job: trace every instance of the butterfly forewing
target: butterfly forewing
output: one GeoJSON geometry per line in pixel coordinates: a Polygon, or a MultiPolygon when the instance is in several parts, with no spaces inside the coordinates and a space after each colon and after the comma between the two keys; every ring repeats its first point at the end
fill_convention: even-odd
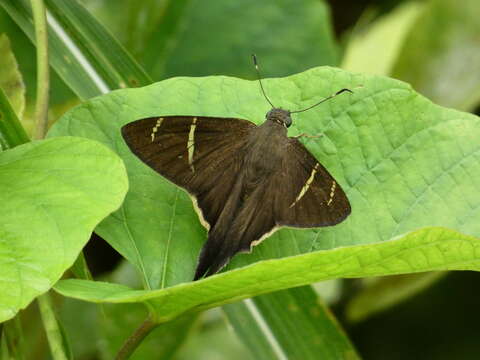
{"type": "Polygon", "coordinates": [[[122,134],[127,144],[135,155],[159,173],[177,185],[182,187],[197,198],[198,205],[202,212],[203,217],[212,227],[227,198],[236,179],[240,164],[242,148],[250,131],[255,128],[254,124],[248,121],[234,118],[223,118],[180,116],[167,116],[139,120],[125,125],[122,129],[122,134]]]}

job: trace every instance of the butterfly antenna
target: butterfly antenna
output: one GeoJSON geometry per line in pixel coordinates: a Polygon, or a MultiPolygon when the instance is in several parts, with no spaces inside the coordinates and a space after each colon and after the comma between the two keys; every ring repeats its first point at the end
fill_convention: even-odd
{"type": "Polygon", "coordinates": [[[335,93],[323,99],[317,103],[304,109],[295,111],[291,111],[290,113],[297,113],[306,111],[311,109],[322,103],[327,101],[345,92],[353,93],[353,91],[347,88],[343,88],[335,93]]]}
{"type": "Polygon", "coordinates": [[[275,107],[269,99],[266,94],[263,87],[260,74],[259,68],[256,56],[255,54],[252,54],[252,56],[254,64],[257,74],[258,80],[260,84],[261,90],[265,98],[272,107],[272,108],[276,108],[275,107]]]}

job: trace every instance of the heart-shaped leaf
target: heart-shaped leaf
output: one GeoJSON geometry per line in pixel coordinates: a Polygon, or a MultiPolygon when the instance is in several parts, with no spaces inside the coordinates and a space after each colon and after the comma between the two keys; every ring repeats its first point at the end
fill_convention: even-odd
{"type": "Polygon", "coordinates": [[[0,202],[1,206],[0,229],[0,322],[12,317],[21,309],[25,307],[36,297],[49,289],[73,263],[88,240],[95,226],[105,217],[120,206],[128,187],[125,168],[120,158],[102,144],[86,139],[70,137],[64,137],[28,143],[0,153],[0,202]]]}

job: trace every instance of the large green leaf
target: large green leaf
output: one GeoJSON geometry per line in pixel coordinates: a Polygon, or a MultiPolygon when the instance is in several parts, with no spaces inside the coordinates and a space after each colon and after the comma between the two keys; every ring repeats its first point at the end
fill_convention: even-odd
{"type": "Polygon", "coordinates": [[[49,289],[73,263],[95,227],[102,219],[120,206],[127,189],[127,180],[123,163],[114,153],[102,145],[87,139],[65,137],[25,144],[0,153],[0,201],[2,209],[0,220],[0,261],[1,265],[0,288],[0,321],[13,317],[19,310],[25,307],[36,297],[49,289]]]}
{"type": "MultiPolygon", "coordinates": [[[[413,91],[407,84],[383,77],[365,76],[324,67],[285,78],[266,80],[264,85],[274,104],[291,109],[302,108],[341,88],[363,84],[352,95],[344,94],[319,107],[297,115],[289,131],[291,135],[300,133],[325,134],[319,139],[307,139],[306,146],[333,174],[347,192],[352,204],[352,215],[343,223],[334,227],[308,230],[283,229],[257,247],[252,255],[239,255],[232,261],[238,265],[267,258],[298,254],[313,250],[384,241],[424,226],[445,226],[476,236],[480,234],[479,210],[480,196],[478,190],[480,175],[479,152],[480,123],[475,116],[437,106],[413,91]]],[[[174,78],[144,88],[119,90],[85,103],[66,114],[51,131],[52,135],[69,134],[88,137],[103,142],[119,153],[127,164],[131,188],[121,209],[101,224],[96,231],[140,270],[148,288],[164,287],[191,280],[199,249],[206,236],[186,194],[161,177],[131,154],[120,135],[120,126],[136,119],[157,115],[201,115],[245,118],[260,123],[269,108],[258,88],[258,83],[226,77],[174,78]]]]}
{"type": "Polygon", "coordinates": [[[310,253],[296,256],[259,262],[253,265],[209,277],[203,280],[181,284],[169,288],[157,290],[134,290],[124,285],[76,279],[62,280],[55,285],[55,290],[63,295],[87,301],[102,303],[144,303],[155,316],[157,322],[169,321],[188,311],[200,311],[253,296],[287,288],[340,277],[346,278],[389,275],[405,273],[439,270],[471,270],[480,271],[480,239],[443,228],[426,228],[408,234],[396,240],[366,245],[360,245],[310,253]]]}

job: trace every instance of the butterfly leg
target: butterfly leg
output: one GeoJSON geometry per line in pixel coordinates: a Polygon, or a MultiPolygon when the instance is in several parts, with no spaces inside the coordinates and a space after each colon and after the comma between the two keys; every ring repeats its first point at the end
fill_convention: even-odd
{"type": "Polygon", "coordinates": [[[293,138],[297,139],[301,137],[312,138],[319,138],[323,136],[324,135],[323,133],[315,135],[311,135],[304,133],[298,135],[293,137],[293,138]]]}

